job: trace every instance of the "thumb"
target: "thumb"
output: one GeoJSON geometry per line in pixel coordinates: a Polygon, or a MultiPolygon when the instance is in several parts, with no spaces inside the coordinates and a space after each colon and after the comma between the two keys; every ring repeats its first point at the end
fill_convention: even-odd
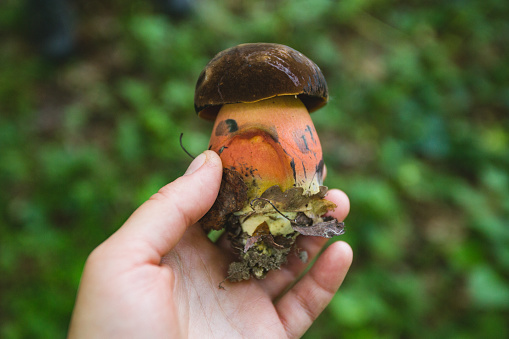
{"type": "Polygon", "coordinates": [[[137,209],[120,229],[109,239],[125,250],[132,245],[140,260],[146,261],[148,260],[158,264],[161,258],[173,248],[182,237],[188,226],[195,223],[210,209],[216,198],[220,187],[222,172],[222,165],[219,157],[214,151],[206,151],[193,160],[193,161],[184,175],[162,188],[154,195],[137,209]]]}

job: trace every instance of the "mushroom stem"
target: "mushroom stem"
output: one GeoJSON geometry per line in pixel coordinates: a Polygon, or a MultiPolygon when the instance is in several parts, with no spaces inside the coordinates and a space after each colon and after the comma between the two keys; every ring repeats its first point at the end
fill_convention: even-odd
{"type": "MultiPolygon", "coordinates": [[[[292,187],[302,187],[304,195],[317,194],[322,183],[323,165],[321,145],[308,111],[300,99],[293,96],[281,96],[250,103],[225,104],[220,110],[214,125],[209,148],[219,153],[225,167],[239,172],[248,188],[248,202],[259,197],[270,187],[277,185],[283,192],[292,187]]],[[[240,220],[243,230],[251,236],[259,224],[267,222],[271,233],[284,235],[294,232],[289,222],[272,210],[270,214],[259,218],[255,216],[240,220]]],[[[245,215],[252,211],[249,202],[237,215],[245,215]]]]}
{"type": "Polygon", "coordinates": [[[279,185],[283,191],[293,186],[303,187],[305,192],[312,194],[318,192],[323,178],[323,165],[321,145],[312,121],[306,108],[299,99],[292,96],[282,96],[251,103],[226,104],[221,109],[215,122],[210,142],[210,149],[219,153],[223,162],[224,167],[234,169],[241,173],[245,178],[246,184],[250,185],[250,180],[255,179],[259,185],[253,193],[253,197],[273,185],[279,185]]]}

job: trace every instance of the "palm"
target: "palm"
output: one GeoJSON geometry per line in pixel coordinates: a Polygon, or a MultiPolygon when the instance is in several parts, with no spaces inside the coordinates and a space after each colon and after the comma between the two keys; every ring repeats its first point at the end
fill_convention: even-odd
{"type": "MultiPolygon", "coordinates": [[[[191,337],[198,337],[198,332],[204,329],[220,337],[232,336],[247,337],[267,337],[267,332],[280,337],[286,332],[272,301],[273,297],[264,289],[263,284],[253,280],[237,283],[224,283],[224,289],[220,289],[219,285],[224,279],[228,264],[231,260],[227,254],[207,239],[200,229],[190,229],[174,251],[165,257],[164,263],[169,265],[175,273],[175,287],[174,292],[179,305],[172,305],[175,309],[186,310],[178,315],[179,327],[191,337]],[[252,324],[246,328],[245,324],[252,324]]],[[[270,275],[265,282],[272,280],[270,275]]]]}

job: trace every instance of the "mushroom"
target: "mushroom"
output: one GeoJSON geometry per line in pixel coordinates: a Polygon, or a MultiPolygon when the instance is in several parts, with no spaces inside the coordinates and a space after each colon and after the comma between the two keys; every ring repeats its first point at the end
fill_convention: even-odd
{"type": "Polygon", "coordinates": [[[200,221],[205,230],[226,228],[233,246],[239,254],[239,261],[230,265],[227,278],[231,281],[247,280],[252,276],[263,279],[269,270],[280,268],[295,245],[295,240],[299,234],[329,237],[343,233],[343,223],[324,215],[337,206],[323,198],[328,190],[322,185],[324,166],[320,142],[309,114],[325,105],[328,100],[327,84],[319,67],[301,53],[284,45],[268,43],[254,43],[235,46],[219,53],[206,65],[197,82],[195,94],[195,109],[200,117],[214,122],[209,148],[221,155],[224,171],[220,192],[214,206],[200,221]]]}

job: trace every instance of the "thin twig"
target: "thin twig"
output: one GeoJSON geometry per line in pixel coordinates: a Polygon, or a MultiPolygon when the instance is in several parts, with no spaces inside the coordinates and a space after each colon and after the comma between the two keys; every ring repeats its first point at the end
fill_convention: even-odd
{"type": "Polygon", "coordinates": [[[195,159],[195,156],[194,156],[187,151],[186,149],[183,145],[182,139],[183,137],[183,133],[181,133],[180,136],[180,145],[184,152],[193,159],[195,159]]]}
{"type": "Polygon", "coordinates": [[[290,221],[292,223],[296,224],[296,221],[289,218],[280,211],[279,210],[269,199],[258,197],[259,198],[255,198],[250,201],[250,205],[253,210],[254,210],[253,203],[254,200],[262,200],[268,202],[275,210],[278,213],[286,219],[290,221]]]}

